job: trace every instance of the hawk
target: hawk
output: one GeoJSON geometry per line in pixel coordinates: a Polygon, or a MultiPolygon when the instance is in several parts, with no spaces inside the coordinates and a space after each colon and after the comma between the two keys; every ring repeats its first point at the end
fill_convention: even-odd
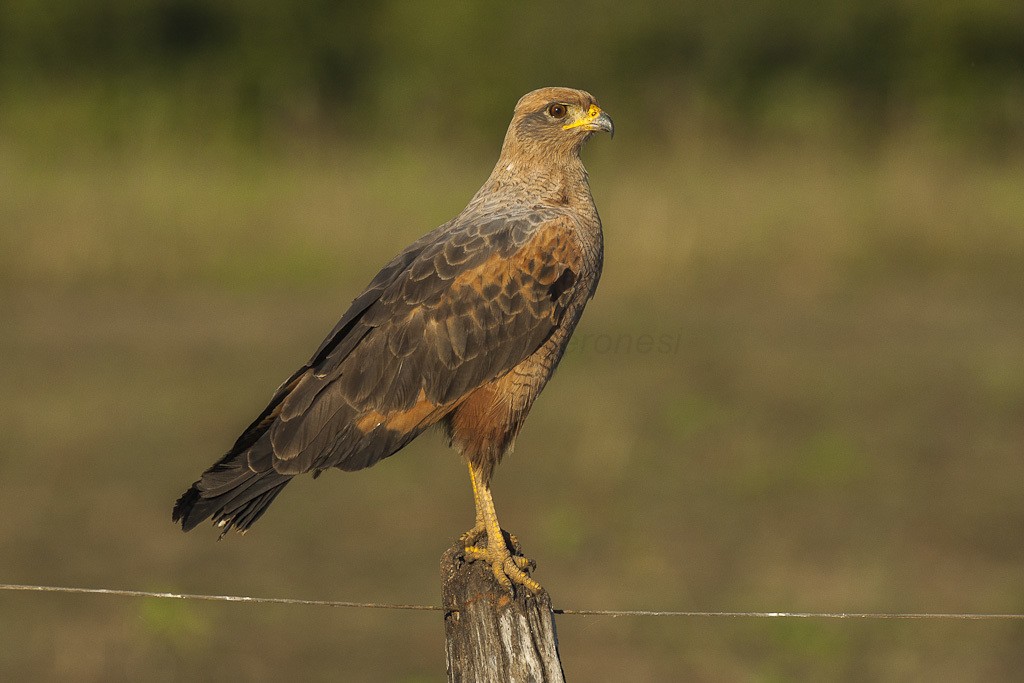
{"type": "Polygon", "coordinates": [[[464,535],[467,559],[486,561],[500,584],[510,590],[515,583],[535,592],[541,588],[527,573],[532,564],[507,542],[496,515],[489,484],[494,468],[511,448],[533,403],[553,373],[600,277],[603,255],[602,228],[579,151],[595,132],[613,133],[613,122],[588,92],[565,88],[543,88],[526,94],[517,103],[496,167],[459,215],[420,238],[394,257],[356,298],[311,358],[279,387],[266,408],[239,437],[232,448],[176,501],[172,517],[187,532],[209,517],[222,530],[246,531],[263,513],[294,476],[336,468],[349,471],[366,468],[395,453],[428,428],[439,424],[452,446],[469,464],[476,510],[476,525],[464,535]]]}

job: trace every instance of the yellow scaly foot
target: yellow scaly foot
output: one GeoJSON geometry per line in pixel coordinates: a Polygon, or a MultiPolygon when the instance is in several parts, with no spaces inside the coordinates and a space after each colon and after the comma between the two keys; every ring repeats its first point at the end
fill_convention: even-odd
{"type": "Polygon", "coordinates": [[[489,488],[483,480],[480,472],[470,464],[476,510],[476,523],[472,529],[462,535],[461,539],[465,545],[465,558],[469,561],[483,561],[489,564],[498,583],[509,592],[513,592],[513,584],[522,585],[535,594],[541,590],[541,585],[526,573],[537,565],[521,554],[518,541],[514,536],[503,531],[498,522],[489,488]],[[486,546],[479,545],[479,539],[486,534],[486,546]]]}

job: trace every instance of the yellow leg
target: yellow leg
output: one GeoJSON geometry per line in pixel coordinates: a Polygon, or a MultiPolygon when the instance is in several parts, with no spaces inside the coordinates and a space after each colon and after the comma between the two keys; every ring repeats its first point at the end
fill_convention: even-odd
{"type": "Polygon", "coordinates": [[[533,592],[541,591],[540,585],[526,574],[525,570],[534,565],[530,560],[520,555],[513,555],[506,542],[495,512],[493,501],[489,488],[483,480],[481,472],[470,465],[476,511],[476,526],[462,538],[469,537],[467,542],[471,542],[475,536],[479,536],[481,531],[487,534],[487,546],[469,545],[465,548],[466,558],[472,561],[481,560],[489,563],[496,579],[505,589],[512,591],[512,583],[521,585],[533,592]]]}
{"type": "Polygon", "coordinates": [[[475,523],[472,529],[466,532],[460,537],[463,543],[467,546],[474,546],[481,535],[485,533],[486,529],[482,513],[478,486],[472,464],[468,463],[469,470],[472,484],[475,510],[475,523]]]}

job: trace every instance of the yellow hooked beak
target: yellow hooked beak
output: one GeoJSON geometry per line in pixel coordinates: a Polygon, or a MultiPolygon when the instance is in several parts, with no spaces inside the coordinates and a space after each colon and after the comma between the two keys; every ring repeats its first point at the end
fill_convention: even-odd
{"type": "Polygon", "coordinates": [[[592,104],[586,113],[570,123],[563,125],[563,130],[567,130],[575,128],[583,128],[584,130],[598,132],[607,132],[614,138],[614,125],[611,117],[600,109],[596,104],[592,104]]]}

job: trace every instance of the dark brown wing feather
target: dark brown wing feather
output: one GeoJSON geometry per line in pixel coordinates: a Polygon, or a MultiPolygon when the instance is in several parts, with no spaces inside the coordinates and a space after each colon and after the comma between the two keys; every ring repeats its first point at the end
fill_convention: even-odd
{"type": "Polygon", "coordinates": [[[558,286],[577,263],[565,258],[570,249],[554,249],[552,241],[572,235],[560,222],[536,214],[450,230],[427,244],[344,331],[346,338],[324,345],[331,349],[319,355],[283,401],[278,419],[269,427],[276,471],[292,474],[335,466],[344,469],[362,468],[395,451],[439,419],[469,392],[505,372],[535,351],[557,326],[566,300],[558,286]]]}
{"type": "Polygon", "coordinates": [[[174,514],[187,530],[210,515],[227,527],[248,528],[293,475],[335,467],[347,470],[362,469],[392,454],[451,411],[470,392],[511,369],[540,347],[560,322],[582,264],[574,243],[572,219],[550,212],[539,211],[478,221],[465,216],[424,236],[385,266],[353,304],[307,363],[282,384],[263,413],[249,426],[226,456],[203,475],[177,503],[174,514]]]}

